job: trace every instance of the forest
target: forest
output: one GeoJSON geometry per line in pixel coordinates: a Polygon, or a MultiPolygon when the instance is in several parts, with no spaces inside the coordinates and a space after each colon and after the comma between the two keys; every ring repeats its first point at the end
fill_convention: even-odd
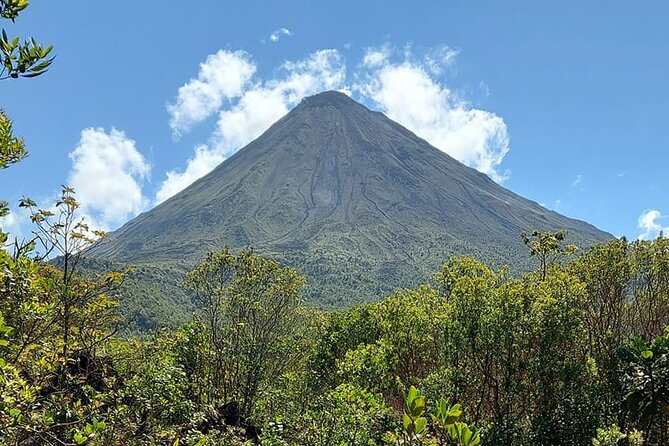
{"type": "MultiPolygon", "coordinates": [[[[536,268],[520,277],[491,267],[468,256],[448,259],[429,283],[395,292],[375,302],[327,311],[306,304],[301,293],[308,277],[250,250],[208,252],[204,261],[188,273],[183,285],[197,311],[190,321],[175,329],[165,328],[129,335],[121,309],[123,295],[118,291],[129,271],[108,271],[93,275],[80,269],[88,249],[105,235],[80,220],[75,190],[63,186],[58,202],[41,207],[27,197],[19,205],[30,213],[34,237],[21,243],[0,229],[0,445],[192,445],[342,446],[365,445],[653,446],[669,444],[669,239],[661,235],[652,241],[617,239],[579,251],[563,231],[520,234],[536,268]]],[[[35,77],[49,70],[53,49],[32,39],[9,38],[3,30],[0,40],[0,79],[35,77]]],[[[0,110],[0,171],[28,155],[22,139],[13,134],[11,119],[0,110]]],[[[0,0],[0,18],[14,21],[28,5],[27,0],[0,0]]],[[[9,214],[8,204],[0,201],[0,218],[9,214]]]]}
{"type": "Polygon", "coordinates": [[[109,272],[92,277],[78,275],[78,263],[99,236],[76,218],[77,202],[72,189],[65,187],[54,211],[41,209],[28,199],[21,204],[30,210],[37,237],[27,245],[0,251],[0,334],[0,438],[4,445],[233,445],[237,444],[310,445],[661,445],[668,442],[669,376],[669,239],[662,236],[653,241],[614,240],[579,253],[565,242],[564,232],[535,232],[523,236],[537,269],[520,277],[511,277],[505,270],[494,271],[472,257],[447,260],[431,284],[396,292],[379,301],[339,311],[322,311],[304,305],[299,293],[306,280],[295,271],[247,250],[209,252],[204,262],[190,272],[183,285],[199,310],[190,322],[174,330],[157,330],[138,337],[119,336],[123,324],[115,291],[124,278],[124,272],[109,272]],[[59,256],[57,263],[40,260],[46,252],[59,256]]]}

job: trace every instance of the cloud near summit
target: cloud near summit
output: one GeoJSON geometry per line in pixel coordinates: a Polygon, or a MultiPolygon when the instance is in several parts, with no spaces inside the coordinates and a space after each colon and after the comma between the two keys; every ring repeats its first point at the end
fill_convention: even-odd
{"type": "Polygon", "coordinates": [[[68,184],[75,189],[81,206],[80,213],[97,229],[112,229],[125,222],[129,217],[133,217],[145,209],[149,204],[142,192],[142,182],[150,173],[150,166],[138,149],[135,142],[123,132],[113,128],[109,132],[102,128],[89,128],[82,131],[78,145],[68,154],[73,164],[68,176],[68,184]]]}
{"type": "Polygon", "coordinates": [[[388,48],[368,50],[363,60],[363,70],[358,75],[354,89],[366,102],[371,101],[390,118],[398,122],[443,151],[469,166],[473,167],[500,182],[506,178],[506,174],[499,172],[499,167],[509,148],[509,140],[507,128],[502,118],[490,112],[474,108],[449,88],[441,77],[445,67],[453,62],[456,53],[446,48],[430,52],[420,60],[405,52],[403,60],[394,61],[388,48]]]}
{"type": "MultiPolygon", "coordinates": [[[[383,46],[366,50],[359,60],[348,64],[341,52],[335,49],[319,50],[300,60],[287,61],[274,70],[264,70],[272,75],[261,75],[256,61],[245,51],[220,50],[206,57],[190,80],[177,89],[174,99],[167,106],[170,127],[176,140],[197,126],[213,125],[205,143],[196,145],[184,165],[164,172],[154,197],[148,198],[145,188],[151,179],[151,166],[133,140],[120,129],[84,128],[76,146],[69,155],[72,163],[67,182],[77,190],[81,206],[80,213],[96,228],[112,230],[151,206],[162,202],[185,188],[257,137],[305,97],[327,90],[342,91],[373,109],[380,110],[451,156],[499,181],[506,177],[499,167],[510,147],[507,129],[502,118],[491,112],[475,108],[450,87],[444,74],[457,57],[457,52],[445,47],[434,48],[418,57],[407,47],[401,50],[383,46]]],[[[644,237],[657,230],[657,216],[650,214],[643,221],[644,237]]],[[[3,219],[3,224],[16,230],[27,217],[19,213],[3,219]]]]}
{"type": "Polygon", "coordinates": [[[174,102],[167,106],[172,130],[177,135],[188,131],[195,125],[215,115],[216,125],[206,145],[198,145],[183,170],[175,169],[168,172],[156,196],[156,202],[162,202],[214,168],[220,162],[257,137],[305,97],[326,90],[342,90],[355,99],[383,112],[453,157],[501,182],[506,178],[506,173],[500,171],[500,166],[510,146],[507,128],[502,118],[491,112],[475,108],[450,88],[444,75],[445,68],[454,63],[457,52],[447,47],[434,48],[420,57],[415,56],[408,47],[400,51],[386,46],[366,50],[361,60],[350,69],[341,53],[334,49],[319,50],[298,61],[286,61],[270,78],[259,75],[258,67],[249,54],[242,51],[220,50],[201,63],[197,75],[179,88],[174,102]]]}

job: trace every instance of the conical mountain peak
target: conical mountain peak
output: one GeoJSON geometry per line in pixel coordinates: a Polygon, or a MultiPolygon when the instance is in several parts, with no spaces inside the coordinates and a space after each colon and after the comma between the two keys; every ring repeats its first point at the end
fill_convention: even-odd
{"type": "Polygon", "coordinates": [[[343,92],[331,90],[332,91],[326,91],[304,98],[298,106],[298,109],[303,108],[314,108],[331,106],[338,108],[363,107],[362,105],[354,100],[343,92]]]}
{"type": "Polygon", "coordinates": [[[109,261],[145,266],[158,281],[156,286],[171,297],[181,296],[179,273],[195,265],[210,249],[252,247],[259,253],[295,267],[308,277],[308,298],[323,305],[335,306],[372,299],[396,289],[427,282],[444,261],[455,255],[471,255],[498,267],[507,263],[516,272],[529,269],[531,262],[519,235],[522,231],[566,229],[572,242],[582,247],[611,237],[589,224],[562,216],[509,191],[473,169],[465,166],[382,114],[373,112],[341,92],[329,91],[305,98],[297,107],[269,128],[266,132],[195,183],[157,207],[127,223],[91,252],[92,256],[109,261]]]}

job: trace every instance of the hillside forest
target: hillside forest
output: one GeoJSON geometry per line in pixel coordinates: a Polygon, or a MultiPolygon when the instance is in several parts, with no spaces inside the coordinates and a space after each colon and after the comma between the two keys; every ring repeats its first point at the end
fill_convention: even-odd
{"type": "MultiPolygon", "coordinates": [[[[212,446],[219,445],[314,446],[377,445],[650,446],[669,445],[669,239],[661,235],[652,241],[618,239],[580,250],[569,244],[564,231],[520,233],[535,269],[519,277],[470,257],[447,258],[429,283],[393,292],[381,300],[338,310],[321,310],[305,304],[302,291],[307,279],[297,271],[248,250],[207,252],[205,260],[189,272],[182,285],[197,310],[182,326],[129,334],[122,312],[123,294],[119,292],[128,271],[83,272],[80,266],[88,251],[103,235],[79,218],[75,190],[64,186],[59,201],[41,207],[26,197],[19,205],[30,213],[35,235],[25,242],[11,241],[10,234],[0,233],[0,444],[29,446],[120,445],[212,446]]],[[[9,38],[4,31],[0,37],[0,80],[39,76],[52,65],[51,47],[30,39],[9,38]]],[[[13,134],[11,119],[0,110],[0,171],[28,155],[22,139],[13,134]]],[[[0,18],[14,21],[28,5],[27,0],[0,0],[0,18]]],[[[0,202],[0,218],[10,212],[6,202],[0,202]]]]}
{"type": "Polygon", "coordinates": [[[237,444],[298,445],[450,444],[455,445],[662,445],[668,442],[669,375],[667,318],[669,313],[669,239],[661,236],[653,241],[614,240],[578,253],[565,242],[564,232],[527,234],[524,238],[537,270],[514,278],[471,258],[448,259],[430,284],[398,291],[381,300],[340,311],[323,311],[303,306],[300,291],[306,280],[296,271],[246,250],[210,252],[183,284],[199,311],[177,330],[160,329],[135,338],[118,335],[123,327],[116,290],[125,273],[109,272],[92,277],[78,276],[77,264],[98,236],[76,218],[77,203],[72,189],[64,188],[54,211],[40,209],[29,199],[21,204],[31,210],[36,236],[30,243],[0,252],[0,299],[3,319],[0,325],[0,439],[7,445],[233,445],[237,444]],[[59,256],[59,262],[44,262],[44,252],[59,256]]]}

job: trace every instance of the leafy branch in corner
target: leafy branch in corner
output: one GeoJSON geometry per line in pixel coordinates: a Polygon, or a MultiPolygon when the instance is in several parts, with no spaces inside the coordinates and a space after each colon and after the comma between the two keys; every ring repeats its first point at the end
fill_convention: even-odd
{"type": "MultiPolygon", "coordinates": [[[[19,37],[10,38],[3,28],[0,38],[0,64],[2,68],[0,71],[0,80],[11,78],[27,77],[26,78],[39,76],[47,71],[54,59],[51,55],[53,49],[52,45],[44,46],[31,37],[26,39],[22,44],[19,37]]],[[[14,22],[19,15],[30,3],[26,0],[0,0],[0,17],[10,20],[14,22]]]]}

